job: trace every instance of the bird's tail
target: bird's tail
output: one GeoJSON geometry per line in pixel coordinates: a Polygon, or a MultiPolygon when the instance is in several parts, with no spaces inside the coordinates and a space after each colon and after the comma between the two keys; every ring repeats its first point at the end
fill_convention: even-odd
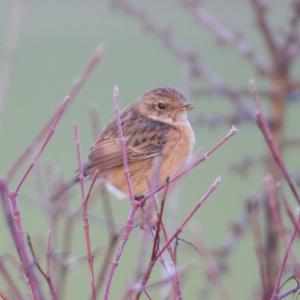
{"type": "Polygon", "coordinates": [[[50,197],[49,201],[51,202],[60,200],[75,184],[79,182],[79,177],[77,173],[72,179],[66,182],[65,182],[56,190],[54,192],[50,197]]]}

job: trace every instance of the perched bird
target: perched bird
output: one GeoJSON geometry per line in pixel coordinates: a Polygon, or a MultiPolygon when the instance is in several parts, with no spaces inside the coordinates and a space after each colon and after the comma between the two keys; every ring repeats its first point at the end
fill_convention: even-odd
{"type": "MultiPolygon", "coordinates": [[[[161,160],[159,174],[159,182],[165,182],[168,177],[172,177],[183,164],[192,151],[193,145],[195,141],[193,131],[187,117],[187,112],[192,109],[192,105],[185,98],[181,93],[171,88],[157,88],[146,93],[140,98],[121,112],[121,123],[125,140],[128,164],[132,188],[134,196],[138,199],[147,194],[148,188],[149,176],[152,169],[154,160],[159,156],[161,160]]],[[[115,119],[104,128],[94,146],[91,148],[88,161],[84,167],[84,176],[92,179],[95,175],[103,180],[104,182],[118,190],[122,194],[129,195],[124,169],[118,134],[118,128],[115,119]]],[[[78,181],[78,175],[69,186],[78,181]]]]}

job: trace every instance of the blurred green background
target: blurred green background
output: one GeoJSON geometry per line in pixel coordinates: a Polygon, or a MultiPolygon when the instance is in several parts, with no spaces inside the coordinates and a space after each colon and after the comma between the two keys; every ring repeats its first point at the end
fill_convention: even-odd
{"type": "MultiPolygon", "coordinates": [[[[77,167],[72,127],[72,121],[79,124],[82,155],[86,158],[93,141],[88,110],[92,103],[96,106],[103,125],[113,117],[112,90],[117,83],[121,94],[121,106],[124,107],[146,91],[155,87],[166,86],[186,89],[183,66],[155,37],[144,32],[138,23],[119,9],[113,8],[110,1],[66,1],[47,1],[27,0],[25,5],[26,15],[22,28],[12,79],[4,108],[0,115],[0,176],[4,175],[23,149],[28,145],[68,92],[97,46],[102,43],[106,49],[103,59],[58,126],[55,134],[40,161],[54,163],[67,180],[77,167]]],[[[230,225],[242,214],[247,196],[259,192],[262,187],[263,171],[262,167],[255,167],[248,176],[242,177],[231,170],[231,166],[246,155],[258,157],[264,153],[264,145],[260,134],[254,124],[240,125],[241,132],[205,163],[181,180],[179,192],[169,201],[178,201],[176,205],[168,204],[166,212],[170,233],[174,228],[174,214],[180,221],[217,176],[222,176],[223,181],[219,189],[193,219],[180,236],[193,242],[190,230],[201,232],[203,239],[208,247],[216,247],[224,244],[230,232],[230,225]]],[[[220,74],[226,82],[245,88],[249,80],[256,76],[250,66],[232,51],[217,44],[212,36],[197,24],[192,16],[175,1],[145,1],[139,1],[158,22],[173,27],[175,36],[195,51],[203,63],[220,74]]],[[[259,273],[252,236],[248,230],[230,257],[228,273],[222,277],[232,299],[250,299],[258,288],[259,273]]],[[[255,29],[253,18],[248,1],[236,0],[228,2],[213,0],[206,4],[229,25],[243,32],[256,50],[266,55],[261,40],[255,29]]],[[[25,230],[29,232],[36,244],[46,236],[49,224],[39,204],[41,196],[36,189],[38,175],[33,173],[23,186],[19,200],[25,230]]],[[[136,259],[140,243],[140,231],[136,229],[121,260],[114,279],[111,299],[119,299],[134,278],[136,259]]],[[[183,285],[183,299],[199,299],[199,292],[204,286],[205,271],[204,264],[191,247],[181,244],[179,250],[179,261],[181,265],[193,260],[194,264],[183,285]]],[[[90,289],[87,267],[76,265],[70,272],[64,299],[87,299],[90,289]]],[[[193,98],[196,108],[193,114],[200,115],[232,111],[231,103],[219,97],[193,98]]],[[[217,141],[230,128],[230,124],[218,128],[194,127],[197,143],[195,151],[203,151],[217,141]]],[[[103,222],[102,208],[99,204],[92,206],[92,214],[100,217],[92,220],[93,247],[105,249],[107,235],[103,222]]],[[[5,43],[11,9],[11,1],[1,0],[0,5],[0,54],[4,56],[5,43]]],[[[286,135],[291,136],[298,134],[299,105],[291,103],[287,116],[286,135]]],[[[272,1],[272,21],[279,27],[288,17],[287,5],[282,1],[272,1]]],[[[75,254],[80,256],[85,254],[83,230],[79,219],[72,246],[75,254]]],[[[112,204],[119,223],[123,225],[130,208],[128,202],[113,199],[112,204]]],[[[0,230],[0,254],[13,251],[13,246],[1,217],[0,230]]],[[[292,171],[299,170],[300,164],[295,151],[288,151],[286,158],[292,171]]],[[[77,207],[81,204],[77,186],[72,206],[77,207]]],[[[158,267],[150,282],[156,281],[162,275],[158,267]]],[[[201,79],[189,83],[194,87],[206,85],[201,79]]],[[[20,172],[11,186],[13,190],[22,172],[20,172]]],[[[94,269],[98,272],[100,262],[97,258],[94,269]]],[[[214,290],[211,299],[219,299],[218,294],[214,290]]],[[[160,299],[161,295],[158,291],[153,298],[160,299]]],[[[265,84],[256,78],[258,86],[265,84]]],[[[0,288],[4,288],[1,278],[0,288]]],[[[41,264],[45,262],[41,256],[41,264]]]]}

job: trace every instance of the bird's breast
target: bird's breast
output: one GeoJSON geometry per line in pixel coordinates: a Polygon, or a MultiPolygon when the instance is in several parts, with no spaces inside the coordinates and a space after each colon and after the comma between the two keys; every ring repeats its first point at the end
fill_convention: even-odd
{"type": "Polygon", "coordinates": [[[183,166],[185,162],[192,152],[193,146],[195,142],[194,134],[190,124],[187,120],[186,122],[182,122],[178,123],[176,127],[180,134],[178,139],[171,142],[167,145],[165,150],[164,161],[161,167],[160,177],[161,181],[165,181],[167,177],[171,177],[183,166]]]}

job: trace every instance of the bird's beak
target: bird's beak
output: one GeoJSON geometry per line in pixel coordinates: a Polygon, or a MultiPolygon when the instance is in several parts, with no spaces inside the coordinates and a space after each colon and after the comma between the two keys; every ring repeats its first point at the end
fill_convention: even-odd
{"type": "Polygon", "coordinates": [[[194,106],[190,103],[188,103],[184,105],[184,109],[188,111],[195,109],[194,108],[194,106]]]}

